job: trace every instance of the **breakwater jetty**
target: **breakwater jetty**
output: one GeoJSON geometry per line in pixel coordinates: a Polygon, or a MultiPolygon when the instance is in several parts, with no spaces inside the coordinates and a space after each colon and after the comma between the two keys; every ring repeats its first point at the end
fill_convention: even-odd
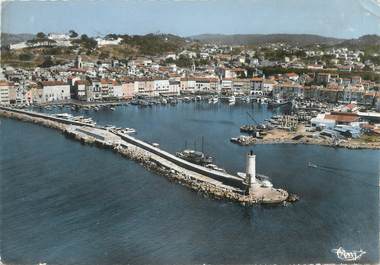
{"type": "Polygon", "coordinates": [[[250,165],[245,174],[234,175],[218,171],[194,164],[177,157],[161,149],[129,135],[116,130],[99,127],[85,123],[79,122],[41,113],[4,107],[0,107],[0,116],[38,124],[51,128],[57,129],[67,136],[86,144],[93,144],[103,148],[108,148],[113,150],[126,158],[136,161],[149,170],[166,177],[170,180],[181,184],[208,197],[227,200],[237,202],[243,205],[249,205],[261,203],[266,204],[279,204],[289,199],[289,193],[282,189],[277,189],[268,184],[267,180],[263,181],[257,177],[255,171],[252,171],[252,166],[255,162],[250,154],[250,165]]]}

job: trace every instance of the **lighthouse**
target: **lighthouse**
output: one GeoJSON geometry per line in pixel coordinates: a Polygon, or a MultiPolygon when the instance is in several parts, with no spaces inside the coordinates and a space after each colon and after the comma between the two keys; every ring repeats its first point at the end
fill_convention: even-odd
{"type": "Polygon", "coordinates": [[[252,186],[252,185],[256,183],[256,156],[253,152],[252,150],[247,154],[246,171],[246,182],[251,188],[252,186]]]}

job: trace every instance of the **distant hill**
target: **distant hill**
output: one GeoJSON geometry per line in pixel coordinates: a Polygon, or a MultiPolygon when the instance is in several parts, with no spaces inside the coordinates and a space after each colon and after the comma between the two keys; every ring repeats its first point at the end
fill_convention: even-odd
{"type": "Polygon", "coordinates": [[[267,43],[275,43],[282,42],[294,45],[306,46],[314,44],[336,45],[346,40],[342,39],[326,37],[317,35],[305,34],[235,34],[231,35],[217,34],[204,34],[200,35],[194,36],[189,37],[194,40],[198,40],[204,43],[222,44],[229,45],[259,45],[267,43]]]}
{"type": "Polygon", "coordinates": [[[353,39],[347,40],[341,43],[340,42],[340,46],[346,46],[358,48],[360,47],[373,46],[380,46],[380,36],[378,35],[365,35],[357,39],[353,39]]]}
{"type": "Polygon", "coordinates": [[[6,46],[10,44],[13,44],[29,40],[33,39],[35,35],[31,34],[15,34],[5,33],[1,33],[1,45],[2,47],[6,46]]]}

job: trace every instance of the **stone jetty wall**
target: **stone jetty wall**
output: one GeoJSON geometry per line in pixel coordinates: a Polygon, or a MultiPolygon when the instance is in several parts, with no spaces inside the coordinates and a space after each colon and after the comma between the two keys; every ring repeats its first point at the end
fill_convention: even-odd
{"type": "MultiPolygon", "coordinates": [[[[37,117],[30,116],[26,114],[18,113],[4,110],[0,110],[0,116],[37,124],[50,128],[56,129],[62,132],[66,135],[85,144],[94,144],[100,147],[107,148],[111,148],[123,156],[140,164],[148,170],[165,177],[172,181],[180,184],[200,193],[206,197],[210,197],[216,199],[227,200],[239,203],[243,205],[251,205],[261,203],[260,199],[253,197],[255,196],[245,195],[235,190],[230,190],[205,181],[202,181],[193,177],[190,171],[179,172],[164,165],[157,160],[153,159],[149,152],[139,147],[133,145],[129,143],[127,147],[123,147],[119,145],[110,146],[103,142],[88,135],[77,134],[69,130],[69,126],[58,122],[37,117]]],[[[282,203],[284,200],[274,201],[271,203],[282,203]]]]}

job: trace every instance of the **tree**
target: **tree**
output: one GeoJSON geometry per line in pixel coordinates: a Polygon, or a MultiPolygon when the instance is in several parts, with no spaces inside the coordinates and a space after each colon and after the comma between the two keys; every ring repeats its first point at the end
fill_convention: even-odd
{"type": "Polygon", "coordinates": [[[77,34],[74,30],[70,30],[69,32],[69,36],[70,38],[74,38],[78,37],[78,32],[77,34]]]}
{"type": "Polygon", "coordinates": [[[114,40],[118,39],[119,35],[115,34],[107,34],[105,37],[106,40],[114,40]]]}
{"type": "Polygon", "coordinates": [[[36,38],[39,39],[45,39],[46,37],[46,36],[43,32],[39,32],[36,34],[36,38]]]}
{"type": "Polygon", "coordinates": [[[81,45],[84,48],[88,50],[96,48],[97,44],[97,41],[92,38],[88,37],[86,34],[82,34],[80,38],[81,39],[76,39],[71,42],[81,45]]]}
{"type": "Polygon", "coordinates": [[[176,64],[180,67],[191,67],[193,63],[192,59],[189,58],[189,57],[182,55],[181,54],[176,62],[176,64]]]}

